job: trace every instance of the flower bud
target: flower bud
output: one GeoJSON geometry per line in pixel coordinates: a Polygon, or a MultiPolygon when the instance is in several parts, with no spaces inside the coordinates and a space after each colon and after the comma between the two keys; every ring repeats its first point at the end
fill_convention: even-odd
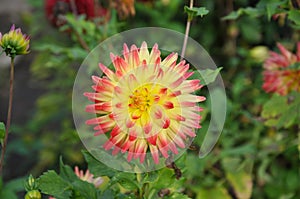
{"type": "Polygon", "coordinates": [[[32,175],[30,175],[27,180],[25,184],[25,187],[26,191],[30,191],[38,189],[38,185],[36,181],[32,175]]]}
{"type": "Polygon", "coordinates": [[[15,25],[12,25],[12,26],[9,32],[3,35],[0,32],[0,45],[3,49],[7,56],[9,56],[13,59],[16,55],[20,55],[27,54],[29,53],[28,48],[29,50],[29,41],[30,43],[29,37],[22,33],[20,28],[16,29],[15,30],[15,25]]]}
{"type": "Polygon", "coordinates": [[[27,192],[26,196],[25,194],[25,199],[41,199],[41,193],[37,190],[34,190],[27,192]]]}
{"type": "Polygon", "coordinates": [[[269,53],[269,51],[267,47],[263,46],[257,46],[255,47],[250,50],[250,54],[251,58],[258,62],[262,62],[268,57],[269,53]]]}

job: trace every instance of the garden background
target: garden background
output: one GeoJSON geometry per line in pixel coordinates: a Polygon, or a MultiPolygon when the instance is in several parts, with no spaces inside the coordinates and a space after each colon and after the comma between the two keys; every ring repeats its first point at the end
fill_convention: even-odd
{"type": "MultiPolygon", "coordinates": [[[[193,18],[189,35],[203,46],[211,56],[218,67],[223,67],[220,72],[226,88],[227,104],[218,104],[227,108],[226,122],[219,140],[209,155],[203,158],[198,158],[198,151],[209,123],[210,113],[210,101],[205,101],[201,124],[202,126],[187,153],[173,165],[146,175],[142,183],[135,174],[123,174],[106,168],[86,153],[73,124],[72,109],[72,90],[77,70],[89,51],[102,41],[119,32],[140,27],[162,27],[184,33],[188,16],[183,6],[189,6],[190,1],[176,0],[143,0],[137,1],[115,0],[111,1],[101,0],[97,1],[96,16],[89,15],[88,9],[81,11],[84,16],[75,16],[62,8],[55,10],[45,7],[47,1],[34,1],[0,0],[0,31],[3,35],[14,24],[22,28],[22,32],[30,35],[30,54],[16,57],[15,64],[15,83],[11,132],[9,136],[0,190],[0,198],[23,198],[26,193],[24,184],[31,173],[39,183],[39,188],[35,187],[46,199],[50,195],[60,198],[193,198],[201,199],[256,198],[292,199],[300,198],[299,152],[300,134],[300,49],[296,50],[300,34],[300,2],[295,0],[272,1],[264,0],[257,1],[235,0],[194,1],[194,7],[205,7],[209,12],[193,18]],[[296,75],[290,76],[295,86],[284,93],[262,87],[266,80],[263,75],[266,68],[266,60],[275,55],[270,50],[284,55],[281,45],[298,56],[296,60],[290,60],[290,70],[296,75]],[[73,183],[74,179],[62,178],[64,172],[78,165],[83,170],[89,169],[95,177],[104,176],[104,181],[94,196],[84,195],[87,190],[81,190],[73,183]],[[55,170],[55,174],[68,183],[71,188],[70,194],[63,195],[58,191],[65,185],[58,183],[57,187],[40,180],[47,170],[55,170]],[[64,15],[63,19],[55,18],[59,15],[64,15]]],[[[0,121],[6,121],[9,92],[9,60],[3,53],[0,58],[0,121]]],[[[204,95],[208,92],[204,88],[200,95],[204,95]]],[[[28,192],[31,188],[26,187],[28,192]]]]}

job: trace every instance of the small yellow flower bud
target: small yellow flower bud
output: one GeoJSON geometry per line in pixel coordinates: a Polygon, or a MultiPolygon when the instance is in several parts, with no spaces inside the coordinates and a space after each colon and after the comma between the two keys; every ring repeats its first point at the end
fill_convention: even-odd
{"type": "Polygon", "coordinates": [[[250,54],[251,58],[252,58],[256,61],[258,62],[262,62],[268,57],[269,53],[269,51],[267,47],[263,46],[257,46],[255,47],[250,50],[250,54]]]}
{"type": "Polygon", "coordinates": [[[20,28],[16,29],[15,30],[15,25],[12,25],[12,26],[9,32],[3,35],[0,32],[0,45],[3,49],[7,56],[9,56],[12,58],[13,58],[17,55],[29,54],[29,41],[30,43],[29,37],[22,33],[20,28]]]}

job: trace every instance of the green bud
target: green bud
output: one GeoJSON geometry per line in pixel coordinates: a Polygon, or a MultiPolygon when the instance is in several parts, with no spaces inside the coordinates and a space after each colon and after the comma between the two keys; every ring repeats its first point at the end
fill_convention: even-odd
{"type": "Polygon", "coordinates": [[[37,182],[32,175],[30,175],[27,180],[25,184],[25,188],[27,192],[28,191],[37,190],[38,188],[38,184],[37,182]]]}
{"type": "Polygon", "coordinates": [[[250,51],[250,57],[256,61],[257,62],[263,62],[269,55],[269,51],[267,47],[263,46],[257,46],[253,48],[250,51]]]}
{"type": "Polygon", "coordinates": [[[24,198],[25,199],[41,199],[41,193],[37,190],[32,190],[28,192],[27,193],[24,198]]]}

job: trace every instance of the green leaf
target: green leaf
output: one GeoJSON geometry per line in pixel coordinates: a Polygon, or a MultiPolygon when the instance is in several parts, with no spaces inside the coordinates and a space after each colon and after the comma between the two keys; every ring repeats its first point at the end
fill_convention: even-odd
{"type": "Polygon", "coordinates": [[[264,123],[265,125],[271,127],[275,127],[278,123],[278,119],[268,118],[264,123]]]}
{"type": "Polygon", "coordinates": [[[291,126],[298,120],[297,117],[299,117],[300,103],[300,97],[297,97],[297,95],[293,96],[295,99],[291,102],[288,103],[288,98],[287,96],[283,96],[273,95],[271,99],[263,106],[262,116],[266,121],[265,120],[265,125],[280,128],[282,127],[287,128],[291,126]]]}
{"type": "Polygon", "coordinates": [[[271,99],[263,106],[262,116],[266,121],[265,120],[265,125],[270,126],[275,126],[278,128],[284,127],[287,128],[294,124],[297,119],[299,115],[300,109],[300,100],[296,97],[292,103],[288,104],[288,100],[286,96],[283,96],[273,95],[271,99]]]}
{"type": "Polygon", "coordinates": [[[283,112],[287,109],[287,98],[288,97],[284,96],[273,95],[271,99],[265,104],[264,104],[262,113],[262,117],[265,118],[275,117],[283,112]]]}
{"type": "Polygon", "coordinates": [[[49,51],[53,53],[59,54],[64,52],[66,48],[65,48],[62,46],[57,44],[51,43],[53,44],[46,43],[42,43],[44,44],[40,44],[34,47],[34,50],[41,51],[49,51]]]}
{"type": "Polygon", "coordinates": [[[176,179],[175,180],[174,171],[172,169],[166,168],[161,169],[158,173],[159,177],[157,181],[154,185],[154,187],[158,189],[159,190],[163,188],[167,188],[172,184],[174,183],[176,179]]]}
{"type": "Polygon", "coordinates": [[[250,175],[243,171],[238,171],[240,172],[228,172],[226,175],[227,178],[229,182],[232,186],[234,190],[235,194],[238,199],[247,199],[251,197],[253,183],[252,182],[251,175],[250,175]]]}
{"type": "Polygon", "coordinates": [[[20,178],[14,179],[10,181],[5,184],[5,189],[9,189],[15,192],[24,191],[24,182],[26,179],[26,177],[24,177],[20,178]]]}
{"type": "Polygon", "coordinates": [[[232,12],[228,15],[224,17],[222,17],[222,20],[235,20],[239,17],[239,13],[235,11],[232,12]]]}
{"type": "Polygon", "coordinates": [[[205,7],[195,7],[191,8],[187,6],[186,7],[185,5],[184,10],[188,15],[188,19],[189,21],[193,20],[194,17],[199,16],[203,17],[203,16],[208,14],[209,13],[209,9],[208,11],[205,7]]]}
{"type": "Polygon", "coordinates": [[[75,60],[82,59],[82,60],[87,57],[87,53],[88,55],[87,51],[81,48],[77,47],[72,47],[74,48],[67,49],[69,50],[65,52],[67,53],[69,59],[71,60],[75,60]]]}
{"type": "Polygon", "coordinates": [[[300,63],[298,62],[297,62],[293,64],[288,66],[287,69],[298,70],[300,70],[300,63]]]}
{"type": "Polygon", "coordinates": [[[168,199],[192,199],[186,195],[185,195],[181,193],[174,193],[170,196],[166,197],[163,198],[168,199]]]}
{"type": "Polygon", "coordinates": [[[276,125],[277,128],[281,128],[282,127],[287,128],[293,125],[300,113],[300,105],[299,101],[288,106],[288,109],[280,116],[276,125]]]}
{"type": "Polygon", "coordinates": [[[97,199],[97,191],[94,185],[88,182],[84,181],[78,179],[78,180],[72,183],[73,186],[77,193],[78,196],[78,193],[81,197],[91,199],[97,199]]]}
{"type": "Polygon", "coordinates": [[[142,174],[143,176],[142,184],[143,183],[152,183],[157,181],[159,176],[157,171],[150,171],[152,172],[142,174]]]}
{"type": "Polygon", "coordinates": [[[208,69],[195,71],[195,72],[191,77],[191,79],[200,79],[200,83],[203,85],[208,85],[210,83],[214,82],[217,76],[222,69],[222,67],[220,67],[214,70],[210,69],[208,69]]]}
{"type": "Polygon", "coordinates": [[[222,157],[238,155],[253,154],[255,153],[255,147],[251,144],[248,144],[244,145],[238,147],[225,149],[222,150],[220,156],[222,157]]]}
{"type": "Polygon", "coordinates": [[[70,182],[71,182],[75,181],[79,179],[76,175],[71,167],[67,165],[64,165],[62,158],[61,156],[60,159],[60,176],[64,179],[70,182]]]}
{"type": "Polygon", "coordinates": [[[115,198],[114,195],[113,191],[108,189],[109,190],[104,191],[102,194],[98,193],[98,197],[96,198],[101,199],[114,199],[115,198]]]}
{"type": "Polygon", "coordinates": [[[9,189],[3,189],[0,194],[0,198],[7,199],[18,199],[17,195],[11,190],[9,189]]]}
{"type": "Polygon", "coordinates": [[[123,172],[121,173],[119,173],[114,177],[113,181],[115,181],[119,183],[120,185],[126,189],[130,190],[134,190],[140,187],[136,184],[136,174],[131,173],[127,173],[123,172]]]}
{"type": "Polygon", "coordinates": [[[116,171],[113,169],[107,166],[93,157],[89,152],[85,151],[81,152],[83,153],[84,157],[88,164],[88,167],[91,173],[93,173],[95,177],[107,176],[111,178],[111,177],[115,176],[116,171]]]}
{"type": "Polygon", "coordinates": [[[264,11],[261,9],[249,7],[245,8],[241,8],[236,11],[231,12],[230,14],[222,18],[222,20],[235,20],[239,18],[240,16],[244,15],[248,15],[252,17],[257,17],[262,15],[263,13],[264,15],[264,11]]]}
{"type": "Polygon", "coordinates": [[[66,199],[71,197],[72,195],[72,185],[66,181],[55,172],[56,171],[51,170],[46,172],[38,179],[39,185],[40,190],[45,194],[51,195],[58,199],[66,199]]]}
{"type": "Polygon", "coordinates": [[[260,9],[256,8],[249,7],[241,9],[242,11],[241,15],[242,14],[245,14],[250,16],[253,17],[257,17],[262,15],[263,13],[264,15],[264,11],[260,9]]]}
{"type": "Polygon", "coordinates": [[[23,177],[23,178],[14,179],[10,181],[5,184],[3,184],[3,182],[1,178],[0,179],[0,198],[7,199],[5,198],[14,199],[18,199],[17,192],[24,191],[24,181],[27,179],[23,177]]]}
{"type": "Polygon", "coordinates": [[[288,13],[288,19],[292,21],[297,25],[300,25],[300,11],[298,10],[292,9],[294,10],[290,10],[288,13]]]}
{"type": "Polygon", "coordinates": [[[2,143],[5,137],[6,127],[5,129],[5,124],[2,122],[0,122],[0,142],[2,143]]]}
{"type": "Polygon", "coordinates": [[[280,5],[285,4],[283,3],[286,3],[281,0],[277,0],[277,1],[268,2],[266,5],[266,8],[268,20],[270,20],[273,15],[279,12],[280,12],[280,8],[279,10],[280,5]]]}
{"type": "Polygon", "coordinates": [[[221,159],[222,161],[222,167],[223,167],[225,171],[229,172],[233,172],[237,170],[241,165],[241,158],[240,158],[235,155],[231,155],[233,156],[227,156],[221,159]]]}
{"type": "Polygon", "coordinates": [[[239,21],[238,26],[240,30],[241,34],[247,42],[251,43],[255,43],[259,42],[262,38],[262,34],[260,30],[261,28],[261,24],[259,20],[253,18],[249,18],[241,18],[239,21]]]}
{"type": "Polygon", "coordinates": [[[197,199],[231,199],[231,198],[227,191],[224,187],[216,187],[214,188],[209,188],[211,189],[205,188],[200,188],[197,194],[197,199]]]}

